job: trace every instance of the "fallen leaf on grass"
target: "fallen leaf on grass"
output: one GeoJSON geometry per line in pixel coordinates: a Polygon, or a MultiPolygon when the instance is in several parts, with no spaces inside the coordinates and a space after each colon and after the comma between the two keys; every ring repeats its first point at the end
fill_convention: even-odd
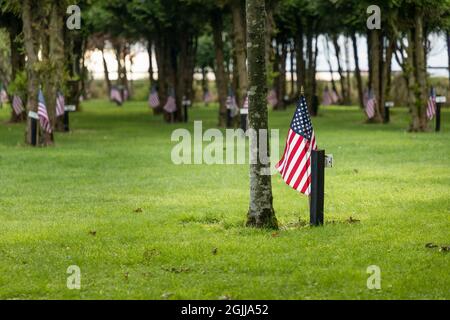
{"type": "Polygon", "coordinates": [[[96,236],[97,231],[93,230],[91,231],[89,231],[89,235],[94,236],[96,236]]]}
{"type": "Polygon", "coordinates": [[[275,232],[270,235],[274,238],[279,236],[279,233],[277,232],[275,232]]]}
{"type": "Polygon", "coordinates": [[[166,292],[164,293],[160,296],[164,299],[167,299],[171,297],[171,296],[174,294],[170,292],[166,292]]]}
{"type": "Polygon", "coordinates": [[[218,298],[220,300],[231,300],[231,297],[227,295],[223,295],[218,298]]]}
{"type": "Polygon", "coordinates": [[[215,255],[217,254],[218,250],[217,248],[213,248],[212,250],[212,254],[215,255]]]}
{"type": "Polygon", "coordinates": [[[178,268],[174,267],[162,267],[162,270],[169,272],[176,273],[181,273],[188,272],[191,270],[187,267],[182,267],[178,268]]]}
{"type": "Polygon", "coordinates": [[[449,252],[450,250],[450,246],[441,246],[439,250],[439,252],[449,252]]]}
{"type": "Polygon", "coordinates": [[[143,209],[142,208],[138,208],[133,211],[136,213],[142,213],[143,211],[143,209]]]}
{"type": "Polygon", "coordinates": [[[428,243],[424,246],[427,248],[435,248],[439,246],[437,245],[432,243],[428,243]]]}
{"type": "Polygon", "coordinates": [[[350,216],[348,220],[346,221],[349,223],[357,223],[361,221],[357,219],[354,219],[354,218],[350,216]]]}

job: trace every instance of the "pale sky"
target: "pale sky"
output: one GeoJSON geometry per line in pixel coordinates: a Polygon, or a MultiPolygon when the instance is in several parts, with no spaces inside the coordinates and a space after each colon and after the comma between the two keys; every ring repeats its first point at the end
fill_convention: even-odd
{"type": "MultiPolygon", "coordinates": [[[[444,35],[433,34],[429,38],[431,45],[431,51],[428,57],[428,66],[437,67],[444,67],[448,66],[447,46],[444,35]]],[[[148,78],[148,74],[149,62],[147,50],[144,46],[137,44],[132,47],[132,51],[135,55],[132,68],[129,77],[135,79],[141,79],[148,78]]],[[[86,62],[88,69],[92,72],[95,79],[104,79],[104,75],[102,57],[102,53],[97,50],[87,54],[86,62]]],[[[326,49],[323,35],[318,40],[319,53],[317,63],[318,79],[330,80],[329,67],[325,53],[326,49]]],[[[358,38],[358,43],[360,66],[361,70],[368,70],[367,51],[367,43],[365,38],[358,38]]],[[[110,79],[117,80],[117,62],[112,51],[105,50],[105,54],[110,74],[110,79]]],[[[429,73],[433,76],[439,76],[448,77],[448,70],[444,69],[428,69],[429,73]]],[[[337,61],[335,57],[333,48],[331,45],[331,61],[333,66],[333,70],[337,70],[337,61]]],[[[350,69],[354,69],[353,49],[350,41],[349,45],[350,53],[350,69]]],[[[393,58],[393,71],[401,71],[400,67],[393,58]]],[[[342,36],[339,40],[341,47],[341,52],[344,53],[344,39],[342,36]]],[[[345,57],[341,57],[341,62],[345,71],[345,57]]],[[[290,59],[288,54],[287,70],[290,70],[290,59]]],[[[130,70],[130,62],[127,57],[127,70],[130,70]]],[[[156,63],[153,56],[153,65],[156,70],[156,63]]],[[[338,80],[338,75],[334,73],[334,78],[338,80]]],[[[212,72],[208,77],[214,79],[212,72]]],[[[288,72],[288,79],[291,79],[288,72]]]]}

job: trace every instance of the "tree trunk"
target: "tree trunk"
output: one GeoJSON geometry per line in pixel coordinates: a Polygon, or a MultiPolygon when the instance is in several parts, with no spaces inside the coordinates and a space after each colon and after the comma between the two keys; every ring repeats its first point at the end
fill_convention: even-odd
{"type": "Polygon", "coordinates": [[[361,108],[364,109],[364,99],[363,86],[360,68],[359,63],[359,57],[357,41],[356,34],[353,32],[351,35],[352,42],[353,46],[353,50],[355,66],[355,75],[357,82],[357,86],[359,102],[361,108]]]}
{"type": "Polygon", "coordinates": [[[426,131],[428,127],[426,113],[427,90],[426,67],[425,54],[423,49],[425,38],[423,20],[423,13],[420,8],[416,7],[415,12],[415,23],[414,46],[414,56],[415,68],[414,66],[416,82],[415,96],[416,98],[415,108],[415,112],[413,112],[413,117],[411,125],[411,131],[426,131]]]}
{"type": "Polygon", "coordinates": [[[248,41],[247,45],[248,51],[248,74],[251,90],[249,97],[249,116],[250,128],[256,131],[256,137],[250,139],[251,149],[256,161],[250,165],[250,203],[247,218],[247,226],[258,227],[277,228],[277,222],[274,211],[270,171],[270,162],[266,159],[262,159],[261,154],[269,155],[268,139],[268,135],[263,139],[267,139],[266,144],[268,150],[260,150],[260,145],[259,140],[263,138],[259,134],[260,130],[268,130],[268,113],[266,99],[267,92],[266,83],[267,80],[264,49],[266,33],[265,26],[265,0],[247,0],[247,27],[248,41]]]}
{"type": "Polygon", "coordinates": [[[381,91],[381,96],[380,103],[381,109],[385,110],[384,109],[385,102],[389,99],[390,84],[392,59],[394,50],[395,50],[395,43],[392,39],[392,37],[387,38],[389,42],[386,47],[385,56],[385,60],[383,64],[382,72],[381,91]]]}
{"type": "Polygon", "coordinates": [[[343,71],[341,61],[341,50],[338,42],[338,38],[337,34],[332,36],[332,41],[335,51],[335,53],[338,65],[338,71],[340,78],[341,91],[341,95],[344,104],[348,104],[348,97],[346,87],[345,77],[343,71]]]}
{"type": "Polygon", "coordinates": [[[448,63],[449,79],[449,87],[450,85],[450,32],[447,32],[447,45],[448,59],[448,63]]]}
{"type": "Polygon", "coordinates": [[[215,52],[215,63],[216,61],[215,70],[216,84],[217,88],[219,104],[219,127],[226,127],[227,113],[226,102],[227,94],[227,90],[228,84],[227,75],[225,71],[224,51],[224,47],[222,34],[223,30],[223,24],[222,13],[219,9],[213,12],[211,19],[211,23],[212,27],[215,52]]]}
{"type": "MultiPolygon", "coordinates": [[[[245,13],[242,0],[232,0],[231,5],[231,9],[233,25],[233,35],[234,47],[236,62],[238,79],[238,83],[236,95],[239,108],[241,108],[244,102],[245,98],[247,94],[248,86],[247,70],[246,61],[246,46],[245,48],[246,41],[245,37],[246,33],[246,23],[244,19],[245,13]]],[[[262,47],[265,52],[264,48],[266,48],[266,40],[264,40],[262,47]]]]}
{"type": "Polygon", "coordinates": [[[305,68],[304,49],[303,28],[302,23],[298,17],[296,23],[297,31],[294,38],[295,43],[296,59],[297,71],[296,69],[297,75],[297,91],[299,95],[301,93],[301,89],[305,84],[305,77],[306,79],[305,68]]]}
{"type": "Polygon", "coordinates": [[[371,79],[370,81],[371,85],[371,89],[377,100],[377,105],[375,109],[375,115],[372,120],[377,123],[382,122],[382,114],[380,111],[381,91],[381,87],[380,80],[381,78],[380,65],[381,58],[380,53],[380,41],[379,30],[370,30],[370,35],[371,68],[372,66],[371,73],[371,79]]]}
{"type": "Polygon", "coordinates": [[[333,92],[338,93],[335,80],[334,79],[334,74],[332,65],[331,61],[330,52],[330,48],[329,44],[330,40],[329,41],[328,35],[325,40],[326,41],[327,57],[327,61],[328,63],[331,80],[332,88],[333,92]]]}
{"type": "Polygon", "coordinates": [[[154,109],[154,114],[161,114],[163,109],[162,109],[166,101],[168,96],[168,92],[167,90],[168,86],[168,82],[167,82],[169,75],[168,71],[169,59],[167,46],[165,38],[161,35],[158,35],[158,39],[155,43],[155,55],[157,64],[158,78],[158,94],[160,101],[160,106],[154,109]]]}
{"type": "Polygon", "coordinates": [[[295,82],[294,77],[295,79],[294,61],[295,51],[294,44],[292,41],[290,45],[290,51],[289,49],[290,55],[290,71],[291,85],[290,96],[290,100],[294,99],[295,95],[295,82]]]}
{"type": "Polygon", "coordinates": [[[53,114],[51,118],[52,120],[52,128],[62,132],[64,128],[62,117],[56,118],[56,99],[58,90],[61,91],[64,89],[64,71],[65,67],[64,58],[64,48],[63,25],[62,15],[63,10],[57,1],[52,4],[52,9],[50,21],[49,44],[49,54],[50,60],[53,65],[53,72],[47,76],[52,82],[51,88],[49,88],[49,97],[50,101],[48,106],[51,110],[53,114]]]}
{"type": "MultiPolygon", "coordinates": [[[[37,48],[38,46],[35,42],[35,36],[33,33],[33,27],[32,12],[37,8],[33,8],[30,0],[24,0],[22,7],[22,16],[24,40],[24,45],[27,58],[26,65],[27,75],[28,79],[27,86],[27,102],[26,106],[27,112],[32,111],[37,113],[38,105],[37,97],[38,93],[39,77],[36,70],[36,64],[38,63],[37,48]]],[[[26,144],[32,144],[31,135],[31,119],[27,118],[26,137],[26,144]]],[[[39,137],[40,131],[40,126],[38,126],[37,134],[39,137]]]]}
{"type": "Polygon", "coordinates": [[[105,57],[104,48],[101,49],[102,54],[102,58],[104,71],[104,76],[107,87],[107,96],[109,97],[111,90],[112,85],[111,84],[111,79],[110,81],[108,66],[105,57]]]}
{"type": "Polygon", "coordinates": [[[348,37],[345,37],[345,50],[347,78],[347,100],[348,98],[347,104],[351,104],[352,102],[352,97],[351,78],[351,73],[350,58],[350,54],[349,41],[348,37]]]}
{"type": "Polygon", "coordinates": [[[147,50],[149,58],[149,77],[150,89],[153,88],[153,87],[155,83],[154,75],[153,60],[153,49],[152,51],[153,45],[153,41],[150,39],[148,39],[147,48],[147,50]]]}

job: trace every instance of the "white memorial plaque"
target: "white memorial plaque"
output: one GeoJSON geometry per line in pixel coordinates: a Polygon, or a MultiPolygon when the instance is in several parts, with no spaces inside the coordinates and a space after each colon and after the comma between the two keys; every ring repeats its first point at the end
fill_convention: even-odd
{"type": "Polygon", "coordinates": [[[70,112],[75,112],[76,110],[76,106],[74,105],[66,105],[65,107],[65,111],[70,112]]]}
{"type": "Polygon", "coordinates": [[[389,101],[385,102],[385,107],[390,108],[394,107],[394,105],[395,105],[393,101],[389,101]]]}
{"type": "Polygon", "coordinates": [[[37,113],[33,111],[29,111],[28,116],[30,118],[38,120],[39,118],[38,113],[37,113]]]}
{"type": "Polygon", "coordinates": [[[439,96],[437,97],[436,98],[436,103],[446,103],[446,96],[439,96]]]}
{"type": "Polygon", "coordinates": [[[248,114],[248,108],[241,108],[240,110],[240,114],[248,114]]]}
{"type": "Polygon", "coordinates": [[[333,168],[334,163],[334,159],[332,154],[330,154],[325,156],[325,167],[328,168],[333,168]]]}

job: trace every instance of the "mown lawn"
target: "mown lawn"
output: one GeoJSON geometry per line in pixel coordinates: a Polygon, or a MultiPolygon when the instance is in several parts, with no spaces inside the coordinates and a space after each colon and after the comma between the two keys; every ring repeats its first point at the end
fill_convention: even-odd
{"type": "MultiPolygon", "coordinates": [[[[85,102],[83,112],[71,115],[73,133],[56,135],[57,145],[51,148],[35,149],[23,145],[24,126],[4,124],[10,110],[0,109],[0,299],[217,299],[224,296],[240,299],[450,299],[450,253],[424,247],[428,243],[450,246],[450,111],[443,112],[443,133],[412,134],[405,132],[409,118],[405,109],[394,109],[391,125],[365,125],[361,111],[355,108],[328,108],[313,120],[319,145],[335,157],[335,168],[326,171],[326,226],[315,229],[305,225],[309,218],[307,199],[286,186],[278,175],[273,177],[274,206],[282,229],[278,232],[244,228],[248,197],[248,169],[246,165],[173,165],[170,159],[173,144],[170,140],[172,131],[179,127],[193,128],[192,120],[188,125],[169,125],[150,113],[143,102],[130,102],[121,109],[105,101],[85,102]],[[81,267],[81,290],[70,290],[66,288],[67,269],[71,264],[81,267]],[[381,268],[381,290],[368,290],[366,268],[374,264],[381,268]],[[348,223],[350,217],[361,222],[348,223]]],[[[195,106],[190,119],[203,120],[204,129],[216,125],[216,110],[212,107],[195,106]]],[[[287,112],[270,113],[272,128],[279,128],[282,149],[292,111],[291,107],[287,112]]]]}

